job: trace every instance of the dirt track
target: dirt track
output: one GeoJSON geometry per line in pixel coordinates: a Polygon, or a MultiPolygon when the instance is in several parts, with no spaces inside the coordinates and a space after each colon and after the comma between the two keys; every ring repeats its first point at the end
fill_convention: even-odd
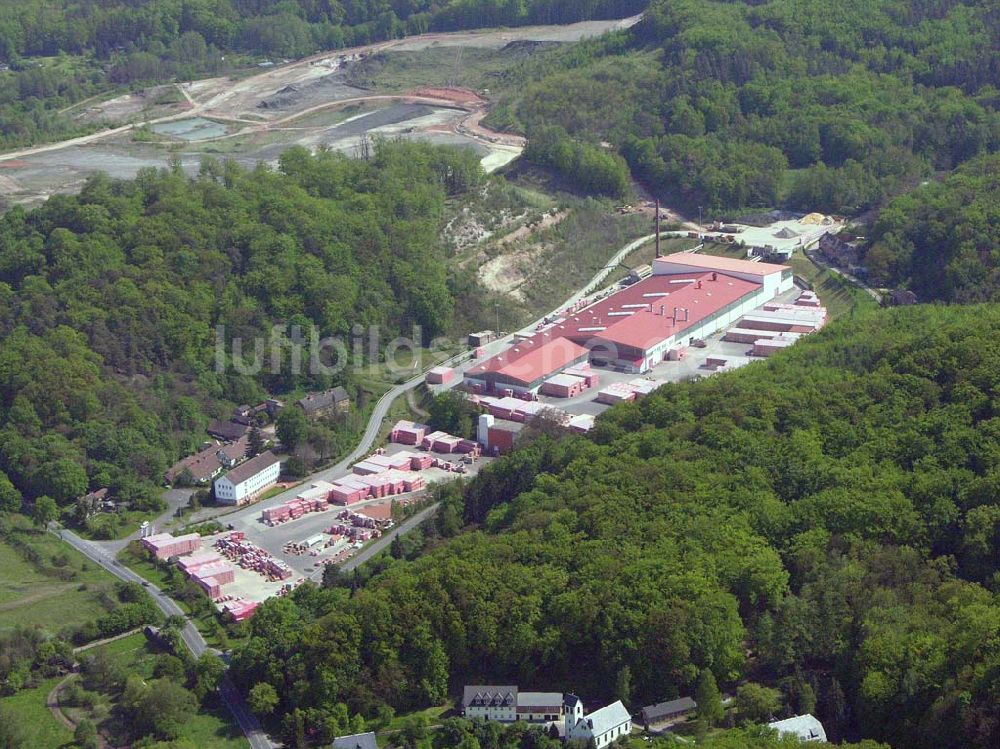
{"type": "MultiPolygon", "coordinates": [[[[562,26],[525,27],[498,31],[482,31],[427,34],[347,49],[321,52],[235,81],[228,78],[205,79],[177,86],[186,101],[174,105],[174,111],[162,116],[55,143],[40,145],[0,154],[0,162],[102,140],[124,133],[139,125],[149,125],[197,116],[248,124],[278,124],[333,104],[333,101],[274,119],[257,108],[259,103],[283,88],[321,79],[342,69],[342,60],[352,57],[362,58],[392,49],[417,50],[442,44],[477,47],[501,46],[515,40],[536,39],[572,41],[634,24],[638,17],[615,21],[587,22],[562,26]]],[[[468,119],[464,125],[473,137],[510,139],[482,128],[479,122],[485,114],[485,102],[472,92],[446,89],[417,89],[411,95],[436,101],[443,100],[474,112],[482,107],[482,115],[468,119]]],[[[91,108],[99,112],[100,105],[91,108]]]]}
{"type": "Polygon", "coordinates": [[[46,701],[46,705],[54,718],[71,731],[75,731],[77,725],[62,712],[59,702],[59,692],[71,681],[77,678],[78,674],[70,674],[54,686],[47,696],[46,701]]]}
{"type": "Polygon", "coordinates": [[[115,177],[131,177],[142,166],[165,166],[168,155],[163,146],[180,147],[183,168],[194,174],[202,156],[219,154],[251,166],[261,160],[272,164],[283,149],[296,144],[312,147],[322,145],[349,152],[355,145],[337,129],[336,109],[351,106],[391,107],[401,105],[420,105],[434,108],[433,112],[412,111],[409,123],[398,113],[380,119],[385,123],[372,129],[392,137],[419,137],[439,143],[472,145],[482,157],[485,169],[496,169],[517,156],[526,144],[522,137],[490,131],[480,123],[488,112],[489,102],[470,90],[424,87],[401,93],[366,93],[346,83],[345,68],[366,57],[390,50],[416,51],[439,46],[499,48],[518,40],[572,41],[634,24],[637,18],[567,25],[424,35],[348,49],[323,52],[295,61],[261,70],[241,79],[212,78],[175,85],[183,96],[177,103],[159,103],[153,94],[169,87],[163,85],[146,92],[116,96],[99,103],[91,99],[70,108],[82,121],[109,122],[113,125],[92,134],[0,154],[0,197],[11,203],[33,203],[54,193],[78,190],[93,170],[106,171],[115,177]],[[134,128],[145,128],[199,117],[226,124],[231,132],[201,140],[135,138],[134,128]],[[311,116],[320,120],[292,128],[292,124],[311,116]],[[324,111],[333,115],[324,121],[324,111]],[[247,142],[234,140],[243,135],[247,142]]]}

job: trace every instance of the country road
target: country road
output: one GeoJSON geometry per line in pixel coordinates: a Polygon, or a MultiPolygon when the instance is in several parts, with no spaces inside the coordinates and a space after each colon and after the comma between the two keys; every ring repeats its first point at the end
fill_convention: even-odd
{"type": "MultiPolygon", "coordinates": [[[[178,616],[185,620],[185,625],[181,631],[182,639],[195,658],[210,650],[204,638],[179,606],[154,584],[150,583],[123,565],[97,544],[83,539],[70,530],[50,528],[50,530],[83,554],[119,579],[144,585],[158,607],[166,616],[178,616]]],[[[232,683],[227,674],[220,685],[220,695],[246,737],[252,749],[276,749],[280,746],[271,741],[261,729],[258,721],[250,712],[241,695],[232,683]]]]}

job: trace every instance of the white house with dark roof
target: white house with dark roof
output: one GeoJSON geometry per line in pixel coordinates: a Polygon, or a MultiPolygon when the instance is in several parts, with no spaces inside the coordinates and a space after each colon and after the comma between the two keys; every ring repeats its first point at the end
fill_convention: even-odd
{"type": "Polygon", "coordinates": [[[268,450],[231,470],[223,476],[214,481],[215,500],[220,504],[237,505],[249,501],[276,483],[279,477],[281,468],[278,458],[268,450]]]}
{"type": "Polygon", "coordinates": [[[586,715],[583,712],[582,702],[574,695],[566,695],[565,704],[565,740],[578,739],[584,741],[594,740],[597,749],[601,749],[631,732],[632,724],[631,715],[620,700],[586,715]]]}
{"type": "Polygon", "coordinates": [[[466,718],[475,719],[492,720],[502,722],[515,722],[517,718],[518,694],[518,686],[513,686],[470,685],[464,687],[463,698],[463,713],[466,718]]]}

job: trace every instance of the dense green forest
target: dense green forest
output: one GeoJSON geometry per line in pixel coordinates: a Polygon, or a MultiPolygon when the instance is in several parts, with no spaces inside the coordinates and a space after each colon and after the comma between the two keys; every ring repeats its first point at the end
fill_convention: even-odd
{"type": "Polygon", "coordinates": [[[0,6],[0,149],[69,137],[95,127],[75,122],[60,111],[68,105],[117,85],[186,79],[232,70],[261,57],[299,58],[318,50],[357,45],[424,32],[539,23],[566,23],[588,19],[625,17],[644,8],[648,0],[314,0],[150,0],[143,2],[88,0],[27,0],[0,6]]]}
{"type": "Polygon", "coordinates": [[[971,161],[943,181],[926,183],[917,189],[890,202],[880,213],[872,228],[865,263],[874,278],[888,285],[910,287],[923,300],[942,300],[961,303],[1000,300],[1000,157],[994,155],[971,161]]]}
{"type": "Polygon", "coordinates": [[[90,489],[107,486],[139,507],[156,501],[153,489],[166,466],[201,442],[208,416],[228,416],[234,403],[257,403],[268,393],[295,392],[343,383],[354,391],[349,370],[335,376],[314,370],[305,356],[298,374],[291,365],[289,346],[281,342],[277,369],[267,359],[260,372],[243,374],[233,361],[232,339],[244,339],[241,361],[252,365],[256,338],[271,352],[271,325],[280,325],[285,343],[299,325],[305,345],[314,324],[319,336],[349,337],[374,325],[387,339],[420,328],[425,340],[448,329],[454,304],[440,236],[445,200],[477,186],[484,177],[473,151],[387,142],[378,144],[370,162],[324,152],[312,157],[303,148],[285,151],[276,172],[262,166],[250,171],[206,159],[198,176],[189,179],[179,168],[143,171],[131,182],[94,175],[77,196],[56,195],[36,210],[11,209],[0,220],[0,507],[17,509],[18,491],[30,500],[47,495],[63,506],[90,489]],[[226,359],[218,366],[215,326],[225,326],[226,359]]]}
{"type": "Polygon", "coordinates": [[[25,57],[93,53],[106,59],[116,52],[142,51],[157,54],[183,38],[222,50],[242,51],[254,54],[300,56],[321,48],[329,48],[433,31],[533,24],[562,24],[597,18],[621,18],[641,11],[648,3],[641,0],[406,0],[208,0],[155,0],[139,3],[122,0],[64,0],[57,3],[29,0],[17,3],[6,3],[0,12],[0,59],[7,61],[25,57]]]}
{"type": "Polygon", "coordinates": [[[530,132],[558,125],[578,140],[609,141],[619,148],[637,177],[671,204],[718,213],[744,207],[772,206],[851,213],[877,205],[886,197],[908,189],[935,170],[946,170],[1000,145],[1000,17],[992,0],[843,0],[771,0],[764,2],[724,2],[720,0],[655,0],[641,23],[628,30],[531,59],[509,72],[504,100],[491,116],[492,125],[530,132]]]}
{"type": "Polygon", "coordinates": [[[288,731],[301,724],[320,728],[334,711],[375,716],[388,705],[403,710],[438,703],[466,683],[509,683],[571,691],[594,701],[619,697],[633,707],[694,692],[706,672],[728,691],[747,679],[756,686],[737,691],[737,699],[776,715],[810,711],[820,716],[832,740],[871,738],[906,749],[986,749],[1000,742],[1000,602],[996,561],[1000,550],[997,373],[1000,369],[1000,306],[882,310],[833,324],[768,362],[695,383],[666,386],[638,403],[616,407],[600,418],[588,439],[541,428],[535,440],[484,470],[464,488],[443,491],[444,507],[411,560],[384,559],[359,579],[330,575],[324,588],[309,586],[263,605],[251,622],[252,638],[234,657],[233,671],[245,690],[269,683],[280,697],[275,720],[288,731]]]}

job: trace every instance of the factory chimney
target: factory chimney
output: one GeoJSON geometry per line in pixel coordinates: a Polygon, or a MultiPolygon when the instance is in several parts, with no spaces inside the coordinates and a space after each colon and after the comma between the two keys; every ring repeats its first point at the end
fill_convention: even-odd
{"type": "Polygon", "coordinates": [[[655,202],[655,256],[658,260],[661,256],[660,224],[660,202],[658,197],[655,202]]]}

